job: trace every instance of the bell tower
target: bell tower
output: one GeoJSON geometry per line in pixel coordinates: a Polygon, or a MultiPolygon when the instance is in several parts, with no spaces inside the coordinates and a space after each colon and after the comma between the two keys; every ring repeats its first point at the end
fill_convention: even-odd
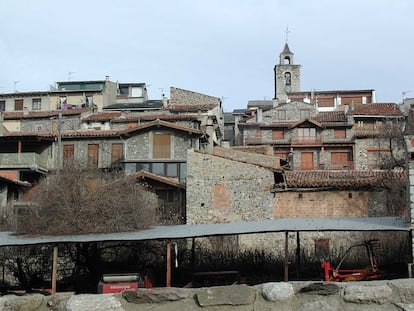
{"type": "Polygon", "coordinates": [[[275,98],[281,101],[285,101],[288,99],[290,92],[300,92],[300,65],[294,64],[294,54],[291,52],[286,39],[286,42],[282,52],[280,54],[279,60],[279,64],[274,67],[275,98]]]}

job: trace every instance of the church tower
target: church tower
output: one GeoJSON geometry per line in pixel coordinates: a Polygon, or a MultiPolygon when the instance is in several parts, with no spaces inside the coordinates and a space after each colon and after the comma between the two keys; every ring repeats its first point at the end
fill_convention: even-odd
{"type": "Polygon", "coordinates": [[[289,93],[294,92],[300,92],[300,65],[294,64],[294,54],[290,50],[287,41],[286,42],[282,52],[280,54],[279,64],[274,67],[275,99],[278,99],[280,101],[285,101],[288,99],[289,93]]]}

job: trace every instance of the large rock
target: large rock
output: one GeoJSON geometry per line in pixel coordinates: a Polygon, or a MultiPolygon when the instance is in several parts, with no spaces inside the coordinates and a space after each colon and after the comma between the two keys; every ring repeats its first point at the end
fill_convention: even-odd
{"type": "Polygon", "coordinates": [[[256,291],[248,286],[242,285],[233,285],[227,286],[213,287],[202,289],[196,294],[199,305],[203,307],[208,306],[231,305],[244,305],[251,304],[255,301],[256,295],[256,291]]]}
{"type": "Polygon", "coordinates": [[[122,297],[130,303],[138,304],[147,303],[156,303],[168,301],[174,301],[189,298],[192,296],[192,291],[187,289],[173,288],[148,288],[150,289],[145,289],[127,290],[122,292],[122,297]]]}
{"type": "Polygon", "coordinates": [[[303,293],[310,294],[326,296],[330,295],[334,295],[339,293],[339,288],[336,284],[332,283],[313,283],[304,287],[299,290],[299,293],[303,293]]]}
{"type": "Polygon", "coordinates": [[[96,295],[90,294],[83,295],[79,295],[71,296],[68,300],[66,304],[66,310],[69,311],[124,311],[120,301],[111,294],[96,295]]]}
{"type": "Polygon", "coordinates": [[[293,287],[290,283],[282,282],[269,282],[271,283],[266,283],[262,285],[262,294],[266,300],[271,301],[275,301],[286,300],[290,298],[290,297],[294,295],[294,291],[293,287]]]}
{"type": "Polygon", "coordinates": [[[35,294],[31,295],[19,296],[11,295],[7,295],[0,298],[0,311],[10,311],[14,310],[25,311],[33,311],[38,310],[45,301],[44,296],[39,294],[35,294]]]}
{"type": "Polygon", "coordinates": [[[359,303],[371,303],[384,304],[388,302],[392,297],[393,292],[391,288],[387,285],[370,286],[358,285],[352,285],[345,288],[343,294],[343,299],[348,302],[359,303]]]}
{"type": "Polygon", "coordinates": [[[413,279],[401,279],[399,280],[393,281],[389,281],[388,284],[393,290],[394,294],[398,297],[401,302],[405,304],[413,304],[414,302],[414,283],[413,279]]]}

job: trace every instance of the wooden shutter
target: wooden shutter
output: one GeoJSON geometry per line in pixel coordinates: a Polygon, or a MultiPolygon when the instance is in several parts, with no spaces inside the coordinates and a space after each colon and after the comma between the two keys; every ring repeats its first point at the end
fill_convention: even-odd
{"type": "Polygon", "coordinates": [[[302,152],[301,155],[301,170],[313,170],[313,152],[302,152]]]}
{"type": "Polygon", "coordinates": [[[335,166],[338,166],[338,168],[344,168],[342,167],[349,164],[349,159],[348,152],[331,152],[331,163],[334,167],[335,169],[335,166]]]}
{"type": "Polygon", "coordinates": [[[98,166],[99,152],[99,148],[98,144],[88,144],[88,166],[97,168],[98,166]]]}
{"type": "Polygon", "coordinates": [[[122,159],[123,161],[123,144],[121,143],[114,143],[116,144],[112,144],[111,155],[112,166],[120,166],[121,162],[122,159]]]}
{"type": "Polygon", "coordinates": [[[15,102],[15,109],[16,111],[23,110],[23,99],[16,99],[15,102]]]}
{"type": "Polygon", "coordinates": [[[74,157],[74,145],[72,144],[70,145],[63,145],[63,155],[64,163],[66,162],[64,161],[72,160],[74,157]]]}
{"type": "Polygon", "coordinates": [[[171,149],[170,142],[170,134],[168,133],[154,133],[153,136],[153,157],[154,159],[161,158],[170,158],[170,147],[171,149]]]}
{"type": "Polygon", "coordinates": [[[282,130],[272,130],[272,137],[274,140],[283,139],[284,139],[284,131],[282,130]]]}
{"type": "Polygon", "coordinates": [[[344,129],[334,129],[334,137],[338,139],[345,139],[346,137],[346,130],[344,129]]]}

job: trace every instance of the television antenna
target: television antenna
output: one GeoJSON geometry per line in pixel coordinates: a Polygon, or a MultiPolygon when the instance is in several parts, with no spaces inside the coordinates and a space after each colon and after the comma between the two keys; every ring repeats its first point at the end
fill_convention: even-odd
{"type": "Polygon", "coordinates": [[[72,74],[77,73],[75,72],[68,72],[68,81],[72,80],[71,79],[72,74]]]}
{"type": "Polygon", "coordinates": [[[14,81],[14,93],[16,93],[17,92],[16,87],[16,85],[21,81],[14,81]]]}

